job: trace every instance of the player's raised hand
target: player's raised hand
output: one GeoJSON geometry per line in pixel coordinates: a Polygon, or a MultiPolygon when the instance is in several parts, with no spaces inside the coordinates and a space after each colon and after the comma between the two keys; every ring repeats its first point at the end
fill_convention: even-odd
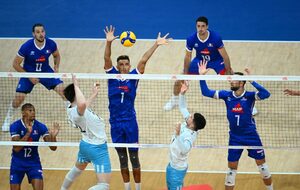
{"type": "Polygon", "coordinates": [[[75,74],[72,74],[72,81],[74,85],[74,86],[78,86],[79,84],[75,74]]]}
{"type": "Polygon", "coordinates": [[[178,136],[180,135],[181,125],[180,123],[177,123],[175,127],[175,135],[178,136]]]}
{"type": "Polygon", "coordinates": [[[180,92],[183,96],[185,94],[189,87],[189,85],[188,81],[183,81],[181,87],[181,91],[180,92]]]}
{"type": "Polygon", "coordinates": [[[300,91],[291,90],[289,89],[285,89],[284,92],[285,95],[298,96],[300,96],[300,91]]]}
{"type": "Polygon", "coordinates": [[[99,82],[95,82],[94,85],[93,90],[93,94],[97,94],[96,95],[99,93],[100,89],[100,83],[99,82]]]}
{"type": "Polygon", "coordinates": [[[245,70],[244,70],[247,75],[251,75],[251,73],[250,69],[246,67],[245,70]]]}
{"type": "Polygon", "coordinates": [[[114,28],[111,24],[110,27],[106,26],[105,30],[104,28],[104,32],[106,35],[106,41],[111,42],[120,36],[114,36],[115,28],[115,26],[114,28]]]}
{"type": "Polygon", "coordinates": [[[202,75],[204,75],[211,69],[207,69],[207,61],[204,59],[199,62],[201,63],[198,63],[199,74],[202,75]]]}
{"type": "Polygon", "coordinates": [[[171,38],[167,38],[169,34],[168,32],[165,36],[161,37],[161,33],[159,32],[156,40],[156,44],[159,45],[164,45],[168,44],[169,41],[173,39],[171,38]]]}
{"type": "Polygon", "coordinates": [[[60,128],[60,127],[59,123],[55,122],[54,121],[53,126],[50,131],[50,135],[54,137],[56,137],[58,135],[60,128]]]}

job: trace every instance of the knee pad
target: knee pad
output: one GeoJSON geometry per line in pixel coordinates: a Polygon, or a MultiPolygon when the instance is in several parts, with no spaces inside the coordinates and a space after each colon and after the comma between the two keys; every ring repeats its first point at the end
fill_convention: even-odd
{"type": "Polygon", "coordinates": [[[234,186],[235,184],[235,179],[237,172],[237,170],[228,168],[228,170],[226,174],[225,181],[225,185],[228,186],[234,186]]]}
{"type": "Polygon", "coordinates": [[[108,190],[109,188],[109,184],[105,183],[98,183],[98,184],[88,189],[89,190],[108,190]]]}
{"type": "Polygon", "coordinates": [[[68,174],[66,176],[67,179],[71,181],[72,181],[78,177],[82,172],[84,170],[81,170],[75,166],[68,172],[68,174]]]}
{"type": "Polygon", "coordinates": [[[265,163],[263,164],[258,166],[259,171],[263,179],[267,179],[271,177],[271,175],[267,164],[265,163]]]}
{"type": "Polygon", "coordinates": [[[132,166],[132,168],[140,168],[140,164],[138,155],[138,151],[135,151],[129,150],[130,159],[132,166]]]}
{"type": "Polygon", "coordinates": [[[127,152],[126,148],[118,148],[116,149],[118,154],[120,163],[120,167],[121,169],[124,168],[128,168],[128,159],[127,152]]]}

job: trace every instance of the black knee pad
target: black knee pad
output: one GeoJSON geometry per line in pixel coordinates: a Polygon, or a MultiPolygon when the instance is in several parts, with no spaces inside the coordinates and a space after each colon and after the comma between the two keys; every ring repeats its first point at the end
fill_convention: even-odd
{"type": "Polygon", "coordinates": [[[140,168],[140,164],[138,155],[138,151],[129,150],[130,159],[132,166],[132,168],[140,168]]]}
{"type": "Polygon", "coordinates": [[[128,159],[127,152],[126,148],[116,148],[119,158],[120,163],[120,167],[121,169],[126,168],[128,168],[128,159]]]}

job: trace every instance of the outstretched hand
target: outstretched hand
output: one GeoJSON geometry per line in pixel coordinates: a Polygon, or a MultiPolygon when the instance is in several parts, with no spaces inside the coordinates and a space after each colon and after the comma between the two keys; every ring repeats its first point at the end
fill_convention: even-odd
{"type": "Polygon", "coordinates": [[[189,87],[189,85],[188,81],[183,81],[181,87],[180,93],[183,95],[185,94],[189,87]]]}
{"type": "Polygon", "coordinates": [[[96,95],[99,93],[100,89],[100,84],[101,83],[98,82],[94,83],[93,92],[93,94],[97,94],[96,95]]]}
{"type": "Polygon", "coordinates": [[[168,43],[172,38],[167,38],[169,34],[168,32],[165,36],[161,37],[161,33],[159,31],[158,36],[156,40],[156,44],[159,45],[167,45],[168,43]]]}
{"type": "Polygon", "coordinates": [[[251,74],[250,70],[247,66],[244,71],[245,71],[246,75],[251,75],[251,74]]]}
{"type": "Polygon", "coordinates": [[[285,89],[284,92],[285,95],[298,96],[300,96],[300,91],[293,90],[287,89],[285,89]]]}
{"type": "Polygon", "coordinates": [[[199,74],[202,75],[204,75],[211,69],[207,69],[207,61],[204,59],[199,62],[201,63],[198,63],[199,74]]]}
{"type": "Polygon", "coordinates": [[[104,28],[104,32],[106,35],[106,41],[111,42],[120,36],[114,36],[115,28],[115,26],[114,28],[111,24],[110,27],[106,26],[105,30],[104,28]]]}
{"type": "Polygon", "coordinates": [[[54,121],[53,126],[50,131],[50,135],[54,137],[56,137],[58,134],[60,129],[60,125],[56,122],[55,123],[54,121]]]}

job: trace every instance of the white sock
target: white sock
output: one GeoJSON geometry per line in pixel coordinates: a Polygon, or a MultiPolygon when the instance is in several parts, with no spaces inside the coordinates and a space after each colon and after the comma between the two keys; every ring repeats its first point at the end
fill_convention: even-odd
{"type": "Polygon", "coordinates": [[[141,183],[135,183],[135,190],[141,190],[141,183]]]}
{"type": "Polygon", "coordinates": [[[65,177],[64,181],[62,185],[61,190],[67,190],[69,187],[70,189],[70,187],[75,179],[82,173],[82,170],[78,169],[75,165],[67,174],[65,177]]]}
{"type": "Polygon", "coordinates": [[[273,190],[273,184],[270,184],[272,185],[266,186],[267,190],[273,190]]]}
{"type": "Polygon", "coordinates": [[[129,181],[128,183],[124,183],[125,189],[126,190],[131,190],[130,183],[129,181]]]}

